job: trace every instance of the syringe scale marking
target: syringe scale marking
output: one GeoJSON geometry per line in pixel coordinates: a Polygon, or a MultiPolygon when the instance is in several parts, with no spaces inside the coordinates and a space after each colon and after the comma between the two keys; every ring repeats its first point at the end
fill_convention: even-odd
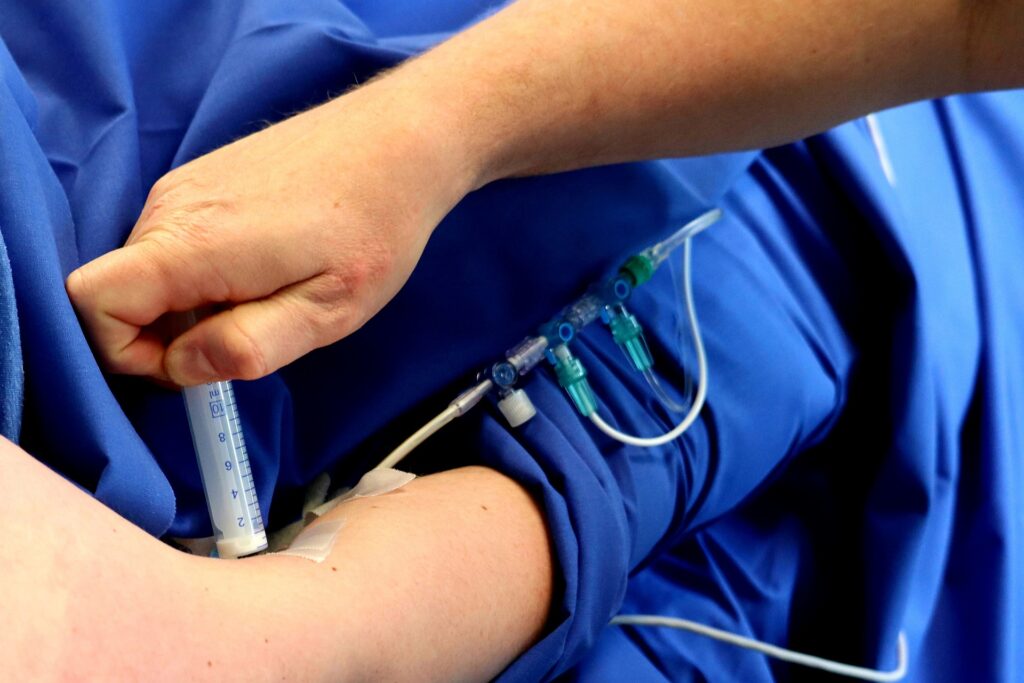
{"type": "Polygon", "coordinates": [[[235,557],[255,552],[265,547],[266,539],[241,423],[237,410],[237,401],[230,382],[214,382],[206,385],[186,388],[184,394],[204,487],[220,555],[224,557],[235,557]]]}

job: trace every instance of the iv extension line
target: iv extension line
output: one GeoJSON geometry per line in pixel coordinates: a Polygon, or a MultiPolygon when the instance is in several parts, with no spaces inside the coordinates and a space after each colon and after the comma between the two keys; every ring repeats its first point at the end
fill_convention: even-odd
{"type": "MultiPolygon", "coordinates": [[[[661,404],[669,411],[677,413],[683,413],[687,411],[688,405],[680,404],[670,397],[651,368],[648,368],[642,373],[649,387],[661,404]]],[[[685,389],[682,394],[688,396],[690,391],[685,389]]]]}
{"type": "Polygon", "coordinates": [[[755,651],[770,657],[791,663],[861,680],[887,683],[903,679],[907,673],[908,663],[908,651],[905,633],[901,631],[898,636],[898,663],[895,669],[884,671],[851,665],[779,647],[689,620],[677,618],[651,615],[618,615],[611,620],[610,625],[659,626],[687,631],[743,648],[755,651]]]}
{"type": "Polygon", "coordinates": [[[427,439],[458,416],[457,410],[451,404],[446,409],[428,422],[404,441],[373,469],[384,469],[394,467],[410,453],[427,439]]]}
{"type": "MultiPolygon", "coordinates": [[[[658,626],[687,631],[794,664],[866,681],[888,682],[903,680],[908,670],[908,649],[905,634],[901,631],[898,637],[898,665],[894,670],[884,671],[851,665],[787,649],[689,620],[666,616],[633,614],[615,616],[609,625],[658,626]]],[[[720,212],[713,209],[684,227],[693,227],[692,231],[681,231],[670,239],[670,246],[658,245],[649,251],[656,268],[680,242],[683,247],[683,285],[684,303],[698,363],[697,392],[685,417],[670,431],[655,437],[641,437],[625,434],[611,427],[593,410],[589,416],[594,426],[610,437],[625,444],[648,448],[663,445],[681,436],[696,420],[706,401],[708,380],[707,359],[693,298],[691,271],[691,237],[718,219],[720,212]]],[[[393,467],[427,439],[456,418],[471,410],[495,385],[491,379],[485,379],[461,394],[442,411],[393,450],[375,469],[393,467]]],[[[664,392],[653,373],[645,373],[645,378],[660,400],[671,410],[675,403],[664,392]]]]}
{"type": "MultiPolygon", "coordinates": [[[[659,626],[688,631],[735,646],[749,649],[779,660],[867,681],[889,682],[903,680],[907,671],[907,645],[905,636],[901,631],[898,640],[898,664],[896,670],[882,671],[847,664],[786,649],[686,619],[655,615],[618,615],[611,620],[611,625],[659,626]]],[[[708,377],[707,359],[693,297],[691,270],[691,241],[688,235],[683,241],[683,283],[684,303],[696,354],[698,367],[698,384],[696,396],[687,415],[671,430],[659,436],[646,438],[625,434],[613,428],[601,419],[596,409],[589,416],[593,424],[601,431],[612,438],[626,444],[642,447],[655,447],[669,442],[681,436],[697,418],[706,400],[708,377]]]]}
{"type": "Polygon", "coordinates": [[[623,433],[608,425],[598,414],[596,409],[589,417],[594,426],[610,437],[625,444],[641,447],[656,447],[674,440],[682,435],[694,422],[702,409],[706,399],[708,378],[707,360],[693,298],[691,275],[691,242],[688,236],[683,243],[683,279],[684,301],[697,359],[698,369],[698,383],[696,395],[688,413],[673,429],[659,436],[653,437],[639,437],[623,433]]]}
{"type": "MultiPolygon", "coordinates": [[[[681,242],[684,248],[684,289],[689,322],[698,354],[699,376],[698,392],[687,416],[672,432],[652,440],[629,436],[618,432],[605,423],[595,413],[591,417],[597,427],[613,438],[640,446],[659,445],[672,440],[681,434],[692,424],[704,403],[707,373],[706,362],[692,298],[692,289],[690,281],[690,239],[722,217],[720,209],[712,209],[699,216],[667,240],[651,248],[648,257],[655,269],[681,242]]],[[[394,467],[416,448],[443,427],[475,406],[495,385],[490,379],[486,379],[461,394],[444,410],[410,436],[382,460],[374,469],[394,467]]],[[[669,398],[652,373],[645,373],[645,377],[652,388],[670,411],[681,407],[669,398]]]]}
{"type": "Polygon", "coordinates": [[[374,469],[392,468],[431,436],[453,420],[463,415],[471,409],[494,387],[491,379],[485,379],[473,387],[463,392],[455,399],[440,413],[415,432],[384,458],[374,469]]]}

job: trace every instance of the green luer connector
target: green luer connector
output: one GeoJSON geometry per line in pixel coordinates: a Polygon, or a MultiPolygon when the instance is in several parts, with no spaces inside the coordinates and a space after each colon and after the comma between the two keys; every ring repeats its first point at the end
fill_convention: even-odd
{"type": "Polygon", "coordinates": [[[653,361],[642,336],[642,328],[634,315],[623,313],[612,316],[609,325],[615,341],[626,353],[637,371],[643,372],[653,366],[653,361]]]}
{"type": "Polygon", "coordinates": [[[554,368],[560,385],[566,390],[580,414],[584,417],[589,417],[596,409],[596,398],[586,378],[587,374],[585,369],[579,360],[571,356],[567,358],[560,358],[554,368]]]}
{"type": "Polygon", "coordinates": [[[635,287],[643,284],[650,280],[655,269],[653,261],[647,256],[643,254],[636,254],[629,257],[625,263],[620,267],[620,272],[632,280],[632,285],[635,287]]]}

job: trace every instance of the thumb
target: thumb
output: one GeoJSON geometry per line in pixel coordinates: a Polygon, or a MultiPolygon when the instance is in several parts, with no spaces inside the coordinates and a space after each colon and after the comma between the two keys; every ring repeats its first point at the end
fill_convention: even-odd
{"type": "Polygon", "coordinates": [[[196,278],[184,277],[179,264],[187,263],[181,249],[173,245],[162,245],[154,241],[142,241],[106,254],[72,272],[65,282],[68,294],[103,364],[114,372],[159,376],[163,341],[146,329],[167,312],[187,310],[216,297],[221,293],[192,286],[190,280],[201,282],[220,282],[200,272],[196,278]]]}
{"type": "Polygon", "coordinates": [[[129,245],[104,255],[73,272],[66,281],[66,288],[98,355],[107,369],[119,373],[166,377],[161,366],[165,349],[163,342],[149,328],[166,313],[187,311],[206,304],[254,299],[309,277],[317,264],[306,248],[296,248],[281,234],[269,239],[247,236],[240,230],[226,229],[208,238],[191,238],[188,231],[153,230],[129,245]]]}
{"type": "Polygon", "coordinates": [[[244,303],[205,319],[179,337],[170,345],[164,358],[163,373],[180,386],[190,386],[223,379],[255,379],[268,375],[312,350],[331,343],[355,330],[363,321],[354,316],[352,302],[335,297],[327,304],[322,297],[323,287],[317,277],[279,291],[269,298],[244,303]]]}

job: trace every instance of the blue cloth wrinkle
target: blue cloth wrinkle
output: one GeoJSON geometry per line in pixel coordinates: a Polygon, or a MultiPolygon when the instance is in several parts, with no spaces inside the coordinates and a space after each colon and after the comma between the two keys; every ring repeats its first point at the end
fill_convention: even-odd
{"type": "MultiPolygon", "coordinates": [[[[1012,91],[916,104],[877,114],[898,182],[890,186],[862,121],[774,150],[623,165],[495,183],[467,196],[438,227],[406,288],[360,331],[264,380],[236,384],[264,516],[276,526],[296,517],[302,488],[324,470],[348,481],[443,406],[475,373],[622,262],[712,204],[724,207],[726,219],[694,240],[694,288],[711,368],[708,406],[680,442],[646,452],[613,444],[579,418],[545,368],[524,381],[540,415],[513,433],[490,407],[457,421],[423,449],[421,460],[441,469],[466,453],[522,482],[540,503],[550,526],[557,585],[549,630],[500,677],[504,680],[823,680],[818,675],[666,629],[609,628],[606,621],[619,610],[691,617],[754,637],[852,662],[891,667],[899,629],[910,634],[912,681],[1015,680],[1024,657],[1014,645],[1024,627],[1021,498],[1024,397],[1016,379],[1024,375],[1024,282],[1021,278],[1024,154],[1024,95],[1012,91]]],[[[0,379],[0,431],[151,534],[204,535],[210,529],[180,397],[140,381],[101,374],[63,289],[63,278],[75,267],[122,244],[155,180],[175,166],[345,90],[501,7],[487,0],[214,3],[102,1],[88,7],[67,0],[43,6],[0,0],[0,324],[0,379]]],[[[606,333],[594,326],[573,347],[586,364],[608,421],[639,434],[656,434],[675,420],[651,397],[606,333]]],[[[677,264],[637,291],[629,306],[643,323],[663,381],[677,395],[694,372],[692,348],[680,344],[681,305],[677,264]]]]}

